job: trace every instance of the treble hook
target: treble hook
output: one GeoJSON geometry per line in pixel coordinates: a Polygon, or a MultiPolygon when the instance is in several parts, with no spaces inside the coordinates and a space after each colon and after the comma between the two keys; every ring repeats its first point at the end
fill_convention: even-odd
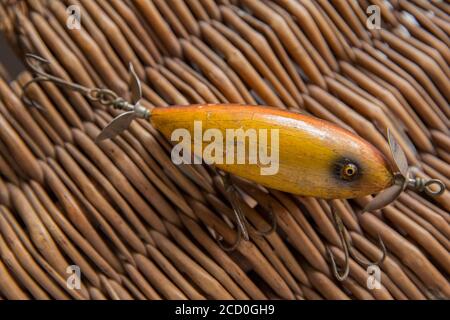
{"type": "Polygon", "coordinates": [[[33,79],[27,82],[22,88],[21,100],[25,105],[29,106],[34,107],[42,111],[47,111],[42,106],[34,101],[27,98],[26,96],[26,92],[31,85],[35,83],[46,81],[50,81],[48,75],[44,72],[36,67],[31,61],[31,59],[37,60],[41,63],[46,64],[50,64],[49,61],[39,56],[31,54],[25,54],[25,61],[28,68],[36,75],[33,79]]]}
{"type": "MultiPolygon", "coordinates": [[[[237,226],[237,233],[235,242],[230,246],[226,246],[222,243],[222,239],[218,239],[218,243],[221,248],[226,251],[234,251],[239,245],[242,239],[249,242],[249,234],[247,226],[250,225],[243,211],[241,206],[240,201],[236,187],[231,180],[231,176],[229,173],[225,173],[225,175],[221,176],[228,199],[233,209],[237,226]]],[[[271,233],[276,229],[276,216],[272,210],[270,210],[271,224],[268,230],[254,230],[255,233],[260,236],[266,236],[271,233]]]]}
{"type": "Polygon", "coordinates": [[[342,247],[343,246],[345,259],[344,260],[344,272],[342,275],[340,274],[336,263],[333,254],[328,246],[326,246],[327,252],[330,258],[333,272],[337,280],[344,281],[348,276],[350,268],[349,265],[349,247],[345,233],[345,227],[341,219],[337,214],[332,204],[330,204],[333,220],[338,232],[342,247]]]}
{"type": "Polygon", "coordinates": [[[42,82],[51,82],[57,85],[79,92],[85,96],[89,94],[91,90],[89,88],[82,86],[78,84],[69,82],[61,78],[52,75],[44,71],[41,67],[43,65],[50,65],[50,61],[42,57],[29,53],[25,55],[25,61],[26,65],[31,71],[34,76],[32,80],[28,81],[22,88],[21,100],[25,105],[33,107],[45,111],[43,107],[34,101],[27,98],[26,93],[28,89],[32,84],[42,82]]]}
{"type": "Polygon", "coordinates": [[[26,98],[26,92],[30,85],[41,82],[50,82],[65,89],[77,92],[93,102],[98,102],[103,105],[107,106],[111,106],[116,109],[129,111],[133,107],[111,90],[102,88],[89,88],[73,82],[67,81],[62,78],[52,75],[44,71],[41,67],[43,65],[49,65],[50,61],[42,57],[32,54],[25,54],[25,63],[34,75],[33,79],[29,81],[23,86],[21,100],[26,105],[36,107],[43,110],[45,109],[43,107],[38,105],[37,103],[26,98]]]}
{"type": "Polygon", "coordinates": [[[337,213],[334,206],[331,202],[330,205],[333,220],[338,232],[342,247],[343,247],[345,255],[344,268],[344,274],[340,275],[334,257],[330,249],[327,246],[327,252],[330,257],[331,262],[334,274],[336,278],[340,281],[342,281],[346,279],[349,273],[349,258],[350,256],[360,264],[364,266],[377,265],[381,264],[385,259],[387,252],[385,245],[380,236],[378,236],[378,241],[382,252],[382,256],[376,261],[372,261],[366,260],[357,255],[354,249],[352,241],[341,218],[337,213]]]}
{"type": "Polygon", "coordinates": [[[31,83],[46,82],[51,82],[55,84],[80,93],[84,95],[89,95],[93,90],[79,84],[68,81],[56,76],[50,74],[44,71],[40,66],[43,65],[50,65],[50,61],[44,58],[37,55],[29,53],[25,55],[25,62],[27,67],[31,70],[35,77],[30,81],[23,87],[23,92],[31,83]]]}

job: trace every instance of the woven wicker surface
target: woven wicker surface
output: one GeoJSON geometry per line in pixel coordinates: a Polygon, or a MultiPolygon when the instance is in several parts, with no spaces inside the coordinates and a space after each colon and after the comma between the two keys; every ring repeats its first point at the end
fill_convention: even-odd
{"type": "MultiPolygon", "coordinates": [[[[266,189],[235,178],[245,202],[244,212],[251,223],[250,242],[242,242],[235,252],[224,252],[215,241],[219,234],[228,244],[234,241],[236,234],[231,206],[226,199],[221,181],[206,165],[176,166],[170,160],[170,146],[150,124],[139,120],[119,137],[96,145],[93,140],[115,114],[87,101],[79,94],[63,90],[50,83],[32,84],[26,94],[46,111],[27,106],[21,101],[22,88],[32,77],[26,71],[13,80],[1,70],[0,101],[0,299],[404,299],[433,299],[450,297],[448,277],[450,273],[450,192],[434,199],[407,191],[393,204],[380,211],[356,214],[371,198],[333,202],[351,236],[356,253],[367,260],[376,260],[381,254],[376,238],[380,235],[389,253],[381,266],[381,288],[371,291],[367,286],[367,269],[351,258],[349,278],[339,283],[331,271],[327,246],[342,267],[345,257],[326,202],[266,189]],[[78,265],[83,273],[81,290],[67,288],[67,266],[78,265]],[[269,227],[267,212],[271,207],[278,217],[278,231],[262,238],[253,231],[269,227]]],[[[108,87],[126,98],[129,61],[143,82],[144,105],[150,108],[175,104],[231,102],[272,105],[293,110],[303,110],[356,132],[389,156],[385,133],[390,127],[419,176],[439,178],[450,188],[449,100],[450,96],[450,6],[444,2],[412,1],[328,1],[178,0],[170,1],[70,0],[60,1],[1,1],[0,27],[21,59],[29,51],[49,60],[51,73],[90,87],[108,87]],[[81,7],[81,30],[66,28],[68,4],[81,7]],[[382,25],[380,29],[366,29],[367,6],[379,5],[382,25]]]]}

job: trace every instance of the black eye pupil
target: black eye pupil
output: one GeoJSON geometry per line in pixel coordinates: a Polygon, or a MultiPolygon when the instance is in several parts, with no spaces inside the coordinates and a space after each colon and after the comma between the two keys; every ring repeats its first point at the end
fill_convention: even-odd
{"type": "Polygon", "coordinates": [[[357,162],[354,160],[346,158],[341,158],[336,161],[334,165],[334,172],[335,177],[341,181],[345,181],[349,182],[353,181],[359,177],[361,175],[360,168],[357,162]]]}
{"type": "Polygon", "coordinates": [[[342,178],[347,180],[351,179],[355,176],[357,172],[357,166],[351,163],[347,163],[343,168],[342,173],[342,178]]]}

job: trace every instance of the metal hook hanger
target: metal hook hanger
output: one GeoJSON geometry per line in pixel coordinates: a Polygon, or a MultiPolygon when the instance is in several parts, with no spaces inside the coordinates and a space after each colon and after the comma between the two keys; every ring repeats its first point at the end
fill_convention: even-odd
{"type": "Polygon", "coordinates": [[[344,224],[341,218],[337,213],[335,208],[333,204],[329,203],[332,215],[333,221],[335,225],[338,232],[341,243],[344,250],[345,257],[344,266],[344,273],[340,274],[333,255],[328,246],[327,248],[327,252],[330,258],[333,271],[336,278],[340,281],[344,281],[347,277],[349,273],[349,258],[351,257],[360,264],[364,266],[378,265],[384,261],[387,254],[386,248],[380,236],[378,236],[378,240],[380,248],[382,252],[382,256],[378,260],[374,261],[370,261],[362,258],[358,255],[354,249],[352,241],[344,224]]]}
{"type": "MultiPolygon", "coordinates": [[[[219,238],[218,242],[219,246],[226,251],[232,251],[236,249],[239,245],[242,239],[248,242],[250,238],[247,226],[250,225],[242,209],[239,196],[238,191],[235,186],[231,180],[231,176],[228,172],[223,175],[220,175],[222,179],[227,197],[233,209],[235,216],[235,221],[237,225],[237,233],[235,242],[230,246],[225,246],[219,238]]],[[[259,230],[255,229],[253,232],[259,236],[266,236],[271,233],[276,229],[276,216],[272,210],[270,210],[271,224],[270,228],[267,230],[259,230]]]]}

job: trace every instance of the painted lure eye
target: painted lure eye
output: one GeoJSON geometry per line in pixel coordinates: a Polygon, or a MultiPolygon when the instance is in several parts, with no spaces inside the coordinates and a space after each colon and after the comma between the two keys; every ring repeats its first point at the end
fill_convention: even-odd
{"type": "Polygon", "coordinates": [[[342,179],[350,181],[351,180],[358,174],[358,168],[355,164],[351,163],[347,163],[342,167],[341,172],[340,174],[342,179]]]}

